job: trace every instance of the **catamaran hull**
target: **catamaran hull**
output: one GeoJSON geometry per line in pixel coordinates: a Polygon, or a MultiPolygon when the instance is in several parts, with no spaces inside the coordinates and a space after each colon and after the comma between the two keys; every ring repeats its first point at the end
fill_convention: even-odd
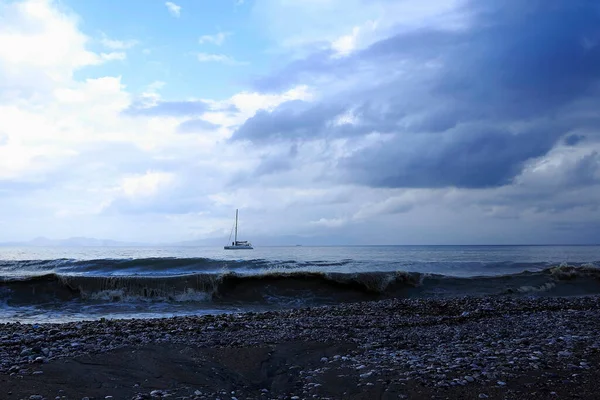
{"type": "Polygon", "coordinates": [[[229,243],[232,243],[232,245],[223,246],[225,250],[245,250],[254,249],[249,241],[238,241],[238,211],[236,208],[235,227],[235,240],[229,243]]]}

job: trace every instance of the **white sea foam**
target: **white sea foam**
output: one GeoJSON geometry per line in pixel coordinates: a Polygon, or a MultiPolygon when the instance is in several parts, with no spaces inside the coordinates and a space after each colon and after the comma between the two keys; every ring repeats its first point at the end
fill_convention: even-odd
{"type": "Polygon", "coordinates": [[[149,294],[132,293],[123,288],[124,289],[117,289],[103,290],[87,294],[83,293],[83,297],[91,300],[102,301],[136,302],[158,302],[163,301],[186,302],[209,302],[212,298],[212,294],[207,292],[199,291],[190,288],[186,288],[184,291],[180,292],[167,293],[156,290],[149,294]]]}
{"type": "Polygon", "coordinates": [[[553,282],[547,282],[539,286],[522,286],[517,289],[517,292],[522,293],[528,293],[545,292],[550,290],[556,287],[556,284],[553,282]]]}

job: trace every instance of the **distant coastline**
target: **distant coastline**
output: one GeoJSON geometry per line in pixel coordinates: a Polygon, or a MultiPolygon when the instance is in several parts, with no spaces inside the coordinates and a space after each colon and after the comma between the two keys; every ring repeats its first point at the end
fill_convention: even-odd
{"type": "MultiPolygon", "coordinates": [[[[122,241],[110,239],[102,239],[86,237],[72,237],[64,239],[52,239],[44,237],[38,237],[30,240],[18,241],[0,242],[0,247],[205,247],[222,246],[223,240],[214,238],[184,241],[151,243],[147,242],[126,241],[122,241]]],[[[600,246],[600,243],[542,243],[520,244],[348,244],[342,243],[320,244],[308,243],[298,244],[292,236],[287,243],[273,243],[267,239],[264,239],[259,247],[529,247],[560,246],[579,247],[600,246]]]]}

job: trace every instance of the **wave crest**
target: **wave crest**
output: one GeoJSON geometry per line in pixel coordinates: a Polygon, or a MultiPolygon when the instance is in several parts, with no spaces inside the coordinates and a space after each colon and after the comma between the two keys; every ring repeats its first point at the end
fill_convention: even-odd
{"type": "Polygon", "coordinates": [[[560,265],[536,272],[524,272],[508,275],[464,278],[404,271],[343,273],[339,272],[273,271],[243,274],[236,272],[214,273],[199,273],[170,276],[100,276],[49,274],[0,280],[0,302],[14,304],[35,304],[75,300],[95,302],[140,301],[208,302],[245,304],[250,303],[276,303],[288,299],[302,299],[307,304],[318,304],[378,299],[391,297],[467,295],[526,294],[552,293],[557,294],[600,293],[600,268],[590,265],[580,266],[560,265]]]}

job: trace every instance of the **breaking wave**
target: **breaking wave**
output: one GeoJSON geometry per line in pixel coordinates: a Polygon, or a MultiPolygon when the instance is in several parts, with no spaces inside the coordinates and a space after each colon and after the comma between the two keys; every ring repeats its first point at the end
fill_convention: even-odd
{"type": "MultiPolygon", "coordinates": [[[[250,304],[284,304],[292,303],[305,306],[396,297],[420,297],[480,295],[580,295],[600,293],[600,268],[593,265],[560,265],[533,272],[529,271],[506,275],[463,277],[402,271],[388,272],[362,272],[352,273],[272,270],[253,273],[225,272],[214,272],[183,274],[167,276],[141,276],[131,275],[105,276],[59,273],[54,272],[31,276],[0,276],[0,303],[15,306],[76,301],[86,303],[119,302],[177,302],[245,305],[250,304]]],[[[167,263],[172,266],[177,260],[157,260],[150,263],[161,268],[167,263]]],[[[135,269],[139,262],[125,261],[126,269],[135,269]]],[[[189,265],[190,260],[185,260],[178,265],[189,265]]],[[[144,269],[147,270],[148,260],[143,260],[144,269]]],[[[114,267],[115,263],[107,262],[105,266],[114,267]]],[[[123,262],[118,267],[123,271],[123,262]]]]}
{"type": "Polygon", "coordinates": [[[71,259],[37,260],[0,260],[0,274],[13,273],[17,275],[24,273],[28,274],[37,273],[42,274],[51,272],[59,274],[127,275],[162,275],[185,274],[197,272],[220,272],[226,270],[235,270],[256,271],[264,269],[275,269],[282,270],[316,268],[343,267],[353,262],[349,259],[334,261],[325,261],[321,260],[311,261],[281,260],[276,262],[264,259],[242,260],[224,260],[208,258],[193,258],[157,257],[155,258],[108,259],[75,260],[71,259]]]}

